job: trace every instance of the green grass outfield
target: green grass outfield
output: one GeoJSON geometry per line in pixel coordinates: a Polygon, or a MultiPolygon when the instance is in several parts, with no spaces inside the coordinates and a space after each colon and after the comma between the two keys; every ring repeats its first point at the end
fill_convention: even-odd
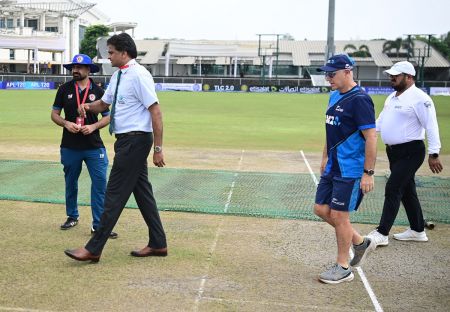
{"type": "MultiPolygon", "coordinates": [[[[165,146],[174,147],[261,150],[300,150],[318,152],[322,151],[324,140],[324,116],[328,95],[324,94],[313,95],[297,94],[203,93],[173,92],[159,93],[164,115],[165,146]]],[[[19,91],[1,90],[0,95],[0,128],[1,134],[0,143],[25,144],[53,144],[59,141],[61,134],[50,119],[50,113],[56,91],[19,91]]],[[[450,154],[450,97],[440,97],[433,98],[437,108],[441,138],[444,154],[450,154]]],[[[373,96],[378,116],[380,112],[386,96],[373,96]]],[[[106,142],[110,144],[113,140],[103,129],[103,136],[106,142]]],[[[378,146],[382,148],[381,139],[378,146]]]]}

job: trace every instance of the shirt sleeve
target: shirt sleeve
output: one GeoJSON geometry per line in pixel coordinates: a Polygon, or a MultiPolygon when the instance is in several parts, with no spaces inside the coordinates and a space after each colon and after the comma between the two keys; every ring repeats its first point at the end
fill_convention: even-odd
{"type": "Polygon", "coordinates": [[[52,107],[53,110],[62,110],[64,105],[64,97],[63,87],[59,87],[56,94],[53,106],[52,107]]]}
{"type": "Polygon", "coordinates": [[[113,103],[114,95],[114,91],[116,86],[117,72],[113,74],[107,88],[104,93],[101,99],[103,102],[109,105],[110,105],[113,103]]]}
{"type": "Polygon", "coordinates": [[[435,107],[433,102],[431,98],[427,96],[422,99],[415,104],[413,108],[418,118],[421,125],[426,131],[427,138],[428,144],[428,153],[431,154],[435,153],[439,153],[441,146],[438,124],[437,120],[435,107]]]}
{"type": "Polygon", "coordinates": [[[375,114],[374,105],[372,99],[367,95],[358,95],[355,99],[353,106],[353,116],[357,126],[359,130],[371,129],[376,127],[375,114]]]}
{"type": "MultiPolygon", "coordinates": [[[[104,117],[110,115],[110,111],[108,106],[105,111],[101,112],[102,117],[104,117]]],[[[102,88],[100,86],[98,91],[101,99],[104,96],[105,92],[103,89],[104,88],[102,88]]]]}
{"type": "Polygon", "coordinates": [[[143,77],[138,77],[136,83],[133,85],[135,85],[136,95],[137,97],[143,104],[147,109],[152,105],[157,102],[159,102],[156,92],[155,87],[154,81],[150,73],[146,72],[147,73],[144,73],[143,77]]]}

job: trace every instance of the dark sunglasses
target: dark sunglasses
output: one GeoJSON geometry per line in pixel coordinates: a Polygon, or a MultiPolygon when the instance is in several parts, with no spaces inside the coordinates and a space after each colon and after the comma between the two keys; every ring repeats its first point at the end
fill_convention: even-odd
{"type": "Polygon", "coordinates": [[[325,72],[325,77],[332,78],[334,78],[337,73],[337,71],[333,71],[335,72],[325,72]]]}

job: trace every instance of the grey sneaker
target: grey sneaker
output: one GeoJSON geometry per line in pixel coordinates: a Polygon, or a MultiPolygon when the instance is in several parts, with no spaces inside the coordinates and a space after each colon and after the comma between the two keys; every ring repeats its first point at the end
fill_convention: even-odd
{"type": "Polygon", "coordinates": [[[319,280],[324,283],[331,284],[336,284],[347,281],[351,281],[354,279],[354,275],[350,267],[347,269],[342,268],[339,264],[335,263],[331,268],[324,272],[319,275],[319,280]]]}
{"type": "Polygon", "coordinates": [[[362,244],[357,246],[353,245],[354,255],[353,259],[350,261],[350,265],[354,267],[359,266],[362,264],[366,257],[369,252],[373,251],[376,247],[374,240],[372,240],[368,237],[364,237],[364,240],[362,244]]]}

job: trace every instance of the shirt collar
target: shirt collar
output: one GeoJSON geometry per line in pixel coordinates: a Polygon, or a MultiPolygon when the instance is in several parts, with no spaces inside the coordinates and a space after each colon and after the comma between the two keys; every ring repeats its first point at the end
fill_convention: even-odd
{"type": "MultiPolygon", "coordinates": [[[[89,77],[89,82],[90,82],[89,86],[89,90],[92,90],[94,81],[93,81],[91,77],[89,77]]],[[[84,88],[85,89],[81,89],[80,85],[79,87],[79,91],[80,93],[86,89],[84,88]]],[[[74,84],[74,88],[75,88],[75,84],[77,84],[77,81],[73,79],[74,84]]]]}
{"type": "Polygon", "coordinates": [[[136,61],[135,59],[131,59],[128,63],[123,66],[119,67],[119,70],[123,71],[121,72],[123,73],[127,72],[130,67],[131,66],[132,66],[136,65],[136,61]]]}
{"type": "Polygon", "coordinates": [[[413,84],[398,96],[394,95],[394,97],[400,100],[401,99],[407,98],[408,97],[410,93],[415,92],[411,90],[415,90],[413,89],[416,88],[415,84],[413,84]]]}

